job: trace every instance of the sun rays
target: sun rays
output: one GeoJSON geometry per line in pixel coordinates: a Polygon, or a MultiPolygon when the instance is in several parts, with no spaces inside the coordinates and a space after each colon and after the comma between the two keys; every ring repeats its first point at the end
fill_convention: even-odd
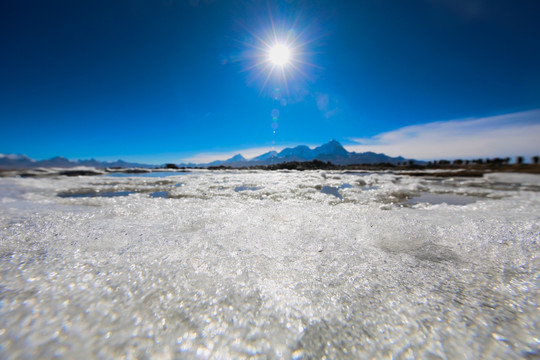
{"type": "Polygon", "coordinates": [[[244,70],[251,72],[251,81],[261,83],[259,95],[263,95],[264,90],[270,88],[274,91],[284,91],[286,95],[290,95],[290,84],[301,79],[309,79],[309,69],[320,68],[307,59],[316,52],[308,50],[308,45],[314,42],[317,38],[309,34],[309,26],[297,32],[299,19],[289,22],[282,20],[276,20],[270,13],[269,20],[269,26],[264,30],[255,31],[245,26],[246,31],[250,34],[253,40],[249,42],[244,41],[240,42],[248,48],[246,59],[248,63],[244,70]]]}

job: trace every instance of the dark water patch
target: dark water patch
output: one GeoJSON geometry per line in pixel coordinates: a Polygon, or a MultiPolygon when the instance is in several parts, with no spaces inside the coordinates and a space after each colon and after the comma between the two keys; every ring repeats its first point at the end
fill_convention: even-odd
{"type": "Polygon", "coordinates": [[[408,204],[413,205],[423,203],[432,204],[432,205],[445,203],[449,205],[465,205],[473,203],[481,199],[480,197],[446,193],[442,194],[425,192],[418,195],[420,196],[415,196],[408,200],[408,204]]]}
{"type": "Polygon", "coordinates": [[[186,175],[191,173],[189,172],[147,172],[145,173],[116,173],[108,174],[105,176],[110,177],[118,177],[122,178],[129,177],[145,177],[156,178],[172,176],[186,175]]]}
{"type": "Polygon", "coordinates": [[[85,176],[100,175],[104,174],[102,172],[95,170],[76,170],[68,169],[70,170],[65,170],[61,171],[58,173],[59,175],[70,176],[85,176]]]}
{"type": "Polygon", "coordinates": [[[379,175],[383,175],[394,174],[394,172],[392,171],[345,171],[344,174],[351,175],[360,176],[379,175]]]}
{"type": "Polygon", "coordinates": [[[328,195],[332,195],[340,199],[341,200],[343,200],[343,198],[341,194],[339,193],[339,189],[338,187],[326,186],[326,185],[321,188],[321,193],[323,193],[328,195]]]}
{"type": "Polygon", "coordinates": [[[166,191],[158,191],[156,192],[150,193],[149,196],[153,198],[169,198],[169,193],[166,191]]]}
{"type": "Polygon", "coordinates": [[[376,190],[380,188],[377,186],[365,186],[361,188],[361,189],[365,191],[376,190]]]}
{"type": "Polygon", "coordinates": [[[339,189],[343,189],[354,188],[354,186],[350,184],[346,183],[342,184],[340,187],[339,185],[339,189]]]}
{"type": "Polygon", "coordinates": [[[99,192],[94,191],[90,192],[62,192],[57,194],[58,197],[67,198],[77,198],[100,197],[104,197],[108,198],[117,197],[130,196],[128,195],[136,193],[133,191],[109,191],[99,192]]]}

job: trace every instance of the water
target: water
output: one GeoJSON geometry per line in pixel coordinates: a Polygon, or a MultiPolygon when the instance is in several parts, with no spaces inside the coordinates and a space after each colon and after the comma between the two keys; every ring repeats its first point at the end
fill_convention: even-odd
{"type": "Polygon", "coordinates": [[[334,196],[341,200],[343,199],[343,196],[340,194],[339,189],[338,187],[329,186],[325,185],[326,186],[322,186],[321,193],[334,196]]]}
{"type": "Polygon", "coordinates": [[[354,186],[350,184],[346,183],[343,184],[339,186],[330,186],[326,185],[322,186],[321,191],[321,193],[334,196],[343,201],[343,197],[340,192],[341,189],[347,189],[354,188],[354,186]]]}
{"type": "Polygon", "coordinates": [[[443,194],[424,192],[419,195],[420,196],[415,196],[408,200],[408,203],[412,205],[423,203],[432,204],[437,204],[460,205],[465,205],[473,203],[481,199],[478,197],[447,193],[443,194]]]}
{"type": "Polygon", "coordinates": [[[462,358],[518,359],[539,357],[538,324],[540,320],[538,275],[540,271],[540,192],[534,190],[539,178],[492,174],[485,178],[432,180],[422,178],[373,173],[362,176],[337,172],[202,172],[183,177],[181,187],[174,178],[88,176],[68,178],[0,178],[0,359],[41,358],[68,358],[263,359],[462,358]],[[422,202],[414,206],[403,206],[410,198],[422,193],[468,195],[477,201],[459,206],[422,202]],[[61,196],[57,194],[129,193],[128,196],[61,196]]]}
{"type": "Polygon", "coordinates": [[[58,197],[69,198],[75,198],[98,197],[103,197],[107,198],[128,196],[136,193],[133,191],[105,191],[103,192],[75,192],[71,193],[67,192],[62,192],[58,193],[58,197]]]}
{"type": "Polygon", "coordinates": [[[169,197],[169,193],[166,191],[157,191],[149,194],[150,197],[155,198],[167,198],[169,197]]]}
{"type": "Polygon", "coordinates": [[[155,171],[157,172],[137,173],[114,173],[108,174],[105,176],[112,177],[124,178],[129,177],[142,177],[157,178],[173,176],[178,176],[192,174],[191,172],[183,171],[170,172],[160,171],[155,171]]]}

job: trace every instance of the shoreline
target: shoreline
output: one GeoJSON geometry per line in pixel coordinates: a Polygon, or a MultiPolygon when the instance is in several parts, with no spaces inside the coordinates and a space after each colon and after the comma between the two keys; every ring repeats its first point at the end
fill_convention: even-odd
{"type": "Polygon", "coordinates": [[[62,176],[95,176],[113,174],[130,174],[151,173],[170,172],[187,173],[195,171],[223,171],[227,170],[246,171],[260,170],[267,171],[278,171],[282,170],[295,171],[323,170],[332,171],[358,171],[373,172],[379,171],[392,172],[401,175],[435,177],[443,178],[448,177],[481,177],[486,174],[499,172],[508,173],[540,174],[540,164],[491,164],[445,165],[420,165],[416,164],[408,165],[373,164],[336,165],[329,162],[316,160],[308,162],[290,162],[266,166],[236,167],[221,166],[204,168],[179,168],[161,167],[152,169],[130,168],[101,168],[85,167],[63,168],[40,168],[18,169],[0,169],[0,177],[37,177],[62,176]]]}

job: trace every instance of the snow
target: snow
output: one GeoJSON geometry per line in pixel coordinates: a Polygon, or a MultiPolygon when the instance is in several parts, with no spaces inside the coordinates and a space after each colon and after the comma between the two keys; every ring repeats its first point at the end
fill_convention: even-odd
{"type": "Polygon", "coordinates": [[[385,173],[222,171],[197,171],[187,174],[159,177],[113,177],[107,176],[26,178],[0,177],[0,296],[0,359],[34,358],[217,358],[383,358],[533,358],[540,355],[539,323],[540,207],[539,176],[519,174],[491,174],[483,178],[423,178],[385,173]],[[474,198],[465,205],[413,203],[409,201],[426,193],[474,198]],[[118,192],[126,196],[107,196],[118,192]]]}

